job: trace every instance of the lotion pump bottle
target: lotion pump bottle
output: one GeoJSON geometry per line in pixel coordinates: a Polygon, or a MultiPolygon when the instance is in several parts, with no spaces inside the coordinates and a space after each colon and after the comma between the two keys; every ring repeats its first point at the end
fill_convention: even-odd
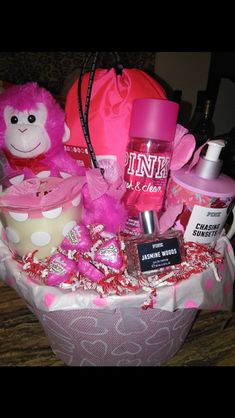
{"type": "Polygon", "coordinates": [[[223,162],[219,157],[222,149],[226,144],[224,140],[223,140],[217,139],[219,140],[212,140],[208,142],[208,147],[205,156],[200,156],[200,157],[195,169],[195,174],[201,178],[208,179],[210,180],[218,178],[222,168],[223,162]]]}
{"type": "Polygon", "coordinates": [[[168,184],[166,202],[166,206],[170,207],[180,203],[184,204],[183,212],[179,215],[174,226],[181,227],[184,231],[184,237],[185,241],[192,241],[204,244],[214,245],[221,233],[235,198],[235,181],[221,172],[223,161],[219,158],[221,150],[227,143],[223,140],[218,139],[216,140],[211,140],[206,143],[208,147],[205,155],[198,158],[198,154],[201,151],[202,147],[195,152],[194,157],[190,165],[186,165],[180,170],[171,172],[171,177],[168,184]]]}

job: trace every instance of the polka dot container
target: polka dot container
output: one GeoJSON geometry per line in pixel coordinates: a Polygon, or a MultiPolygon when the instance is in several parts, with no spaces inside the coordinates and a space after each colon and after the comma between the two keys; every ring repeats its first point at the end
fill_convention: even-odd
{"type": "Polygon", "coordinates": [[[37,255],[40,259],[50,255],[52,248],[58,246],[62,241],[67,233],[80,221],[82,212],[81,194],[81,190],[83,183],[83,177],[73,177],[65,178],[49,177],[45,179],[33,178],[11,186],[1,193],[0,198],[0,217],[9,247],[17,255],[22,256],[30,251],[38,250],[37,255]]]}

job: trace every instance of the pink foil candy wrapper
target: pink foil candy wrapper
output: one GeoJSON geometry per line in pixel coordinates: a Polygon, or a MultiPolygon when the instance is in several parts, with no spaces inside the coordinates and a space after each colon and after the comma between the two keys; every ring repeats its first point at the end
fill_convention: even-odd
{"type": "Polygon", "coordinates": [[[91,281],[96,282],[103,278],[105,275],[89,262],[81,257],[76,264],[77,266],[77,271],[84,276],[90,279],[91,281]]]}
{"type": "Polygon", "coordinates": [[[65,256],[63,254],[59,254],[57,253],[50,257],[48,268],[49,271],[47,277],[47,285],[51,286],[55,286],[60,284],[61,283],[66,281],[72,272],[72,271],[76,272],[76,266],[75,262],[69,259],[65,256]]]}
{"type": "Polygon", "coordinates": [[[89,251],[92,245],[92,242],[89,230],[88,229],[85,225],[75,225],[69,232],[64,239],[61,244],[60,247],[65,250],[75,250],[80,252],[84,252],[89,251]]]}
{"type": "Polygon", "coordinates": [[[100,262],[108,266],[116,269],[120,269],[122,267],[123,263],[123,258],[121,252],[120,242],[115,238],[111,238],[103,243],[98,249],[95,255],[94,260],[98,262],[100,262]]]}

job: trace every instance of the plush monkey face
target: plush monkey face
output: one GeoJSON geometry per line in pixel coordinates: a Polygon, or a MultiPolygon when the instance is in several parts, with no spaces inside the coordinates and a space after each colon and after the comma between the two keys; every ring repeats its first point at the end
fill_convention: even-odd
{"type": "Polygon", "coordinates": [[[28,158],[35,157],[47,151],[51,147],[51,142],[45,127],[47,116],[47,109],[43,103],[37,103],[36,109],[22,111],[16,110],[10,106],[6,106],[4,113],[4,118],[6,126],[5,139],[5,144],[8,150],[15,156],[23,158],[28,158]]]}

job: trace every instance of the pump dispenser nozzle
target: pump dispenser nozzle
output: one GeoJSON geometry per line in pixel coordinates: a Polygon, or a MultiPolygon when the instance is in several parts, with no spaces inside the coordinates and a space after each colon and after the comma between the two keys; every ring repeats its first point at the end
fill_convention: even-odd
{"type": "Polygon", "coordinates": [[[213,179],[218,177],[220,173],[222,167],[223,161],[219,159],[220,153],[222,149],[226,145],[226,141],[219,139],[217,140],[212,140],[208,141],[208,148],[206,153],[205,156],[201,156],[197,165],[195,169],[195,173],[200,177],[207,179],[213,179]]]}
{"type": "Polygon", "coordinates": [[[205,159],[213,161],[218,161],[219,156],[222,149],[226,145],[226,141],[219,139],[217,140],[212,140],[208,142],[208,148],[205,157],[205,159]]]}

